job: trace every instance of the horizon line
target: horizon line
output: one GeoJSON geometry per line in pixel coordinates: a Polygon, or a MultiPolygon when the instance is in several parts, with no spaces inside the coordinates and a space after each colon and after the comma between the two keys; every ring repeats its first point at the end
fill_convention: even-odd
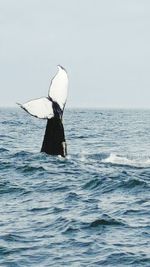
{"type": "MultiPolygon", "coordinates": [[[[137,107],[133,106],[132,107],[130,106],[126,107],[128,106],[115,106],[117,107],[113,106],[94,106],[96,107],[92,106],[66,106],[65,110],[66,108],[66,110],[69,109],[111,109],[115,110],[120,109],[125,109],[140,110],[145,110],[143,109],[149,110],[150,108],[150,107],[144,106],[146,107],[142,107],[138,106],[137,107]]],[[[18,109],[19,107],[16,105],[0,105],[0,108],[14,108],[18,109]]]]}

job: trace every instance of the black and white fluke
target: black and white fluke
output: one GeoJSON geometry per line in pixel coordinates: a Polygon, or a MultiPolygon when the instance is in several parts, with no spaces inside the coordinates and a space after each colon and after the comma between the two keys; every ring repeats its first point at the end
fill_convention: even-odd
{"type": "Polygon", "coordinates": [[[41,151],[51,155],[60,155],[63,157],[65,157],[67,153],[66,143],[65,138],[64,129],[62,121],[63,112],[66,104],[68,89],[68,76],[66,71],[63,67],[59,65],[57,74],[55,76],[51,81],[48,93],[48,97],[43,97],[38,99],[32,100],[23,104],[18,105],[33,116],[43,119],[47,119],[47,123],[43,142],[42,146],[41,151]]]}

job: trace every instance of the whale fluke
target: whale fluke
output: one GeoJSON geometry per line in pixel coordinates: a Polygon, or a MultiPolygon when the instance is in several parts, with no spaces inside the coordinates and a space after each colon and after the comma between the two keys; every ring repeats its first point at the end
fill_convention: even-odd
{"type": "Polygon", "coordinates": [[[65,157],[66,153],[66,144],[65,139],[64,128],[62,122],[62,118],[67,98],[68,88],[68,76],[66,70],[62,66],[58,65],[58,72],[51,81],[48,93],[48,97],[44,97],[32,100],[22,104],[17,103],[20,107],[33,116],[42,119],[47,119],[46,129],[42,146],[41,151],[51,155],[60,155],[65,157]]]}
{"type": "Polygon", "coordinates": [[[33,116],[34,116],[41,119],[49,119],[53,117],[54,115],[52,106],[52,102],[47,98],[45,97],[37,99],[33,100],[32,100],[23,104],[16,103],[26,111],[33,116]]]}
{"type": "MultiPolygon", "coordinates": [[[[54,115],[54,111],[52,106],[53,106],[56,102],[63,114],[63,111],[66,103],[68,88],[68,78],[67,73],[65,69],[59,65],[58,66],[58,71],[57,73],[51,81],[48,93],[48,97],[44,97],[37,99],[29,101],[23,104],[19,104],[21,108],[22,108],[33,116],[38,117],[36,118],[48,119],[52,118],[54,115]]],[[[56,108],[56,103],[55,106],[56,108]]]]}

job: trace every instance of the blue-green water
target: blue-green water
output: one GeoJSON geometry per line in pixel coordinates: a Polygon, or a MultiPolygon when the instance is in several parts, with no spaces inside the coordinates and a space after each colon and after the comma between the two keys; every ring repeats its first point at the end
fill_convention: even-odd
{"type": "Polygon", "coordinates": [[[92,267],[101,266],[150,266],[150,110],[144,110],[66,110],[64,116],[64,123],[68,148],[68,155],[67,159],[49,156],[39,153],[44,135],[46,121],[35,119],[20,109],[0,109],[0,114],[0,220],[0,266],[9,266],[13,267],[24,266],[57,266],[88,266],[92,267]]]}

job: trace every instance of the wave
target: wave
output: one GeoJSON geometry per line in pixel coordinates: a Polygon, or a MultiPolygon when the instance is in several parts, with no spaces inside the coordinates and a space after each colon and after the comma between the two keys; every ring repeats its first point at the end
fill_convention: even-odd
{"type": "Polygon", "coordinates": [[[16,167],[16,170],[19,170],[24,173],[29,173],[30,174],[37,171],[42,171],[40,172],[46,171],[44,167],[40,166],[36,166],[22,165],[24,166],[20,166],[16,167]]]}
{"type": "Polygon", "coordinates": [[[28,151],[19,151],[11,155],[11,157],[16,158],[22,158],[23,159],[29,157],[31,158],[34,154],[28,151]]]}
{"type": "Polygon", "coordinates": [[[5,152],[9,152],[9,150],[5,148],[1,147],[0,149],[0,153],[5,152]]]}
{"type": "Polygon", "coordinates": [[[109,156],[101,160],[102,163],[108,163],[120,165],[130,166],[142,168],[143,167],[150,167],[150,158],[144,159],[140,158],[131,159],[127,157],[118,155],[114,153],[111,153],[109,156]]]}
{"type": "Polygon", "coordinates": [[[101,219],[97,219],[90,223],[90,227],[106,226],[116,226],[114,225],[118,226],[116,225],[120,226],[119,225],[121,226],[126,225],[124,223],[118,220],[111,218],[103,219],[103,218],[101,219]]]}
{"type": "Polygon", "coordinates": [[[103,183],[102,179],[96,178],[94,179],[93,179],[87,182],[83,187],[85,189],[94,189],[102,185],[102,181],[103,183]]]}
{"type": "Polygon", "coordinates": [[[1,124],[11,126],[16,126],[23,125],[23,122],[19,121],[7,120],[3,121],[2,120],[1,124]]]}
{"type": "Polygon", "coordinates": [[[26,189],[17,185],[8,183],[0,183],[0,192],[1,196],[3,194],[13,194],[17,195],[18,194],[22,194],[26,193],[26,189]]]}
{"type": "Polygon", "coordinates": [[[85,152],[81,152],[80,154],[75,154],[73,158],[71,154],[71,156],[67,158],[70,159],[72,159],[76,161],[79,160],[83,162],[88,164],[92,164],[91,166],[94,164],[95,167],[100,167],[97,165],[102,164],[109,164],[121,166],[137,168],[150,168],[150,156],[148,155],[143,155],[139,156],[133,155],[135,156],[129,155],[130,156],[115,154],[117,153],[112,153],[104,152],[95,154],[95,153],[90,154],[85,152]]]}

